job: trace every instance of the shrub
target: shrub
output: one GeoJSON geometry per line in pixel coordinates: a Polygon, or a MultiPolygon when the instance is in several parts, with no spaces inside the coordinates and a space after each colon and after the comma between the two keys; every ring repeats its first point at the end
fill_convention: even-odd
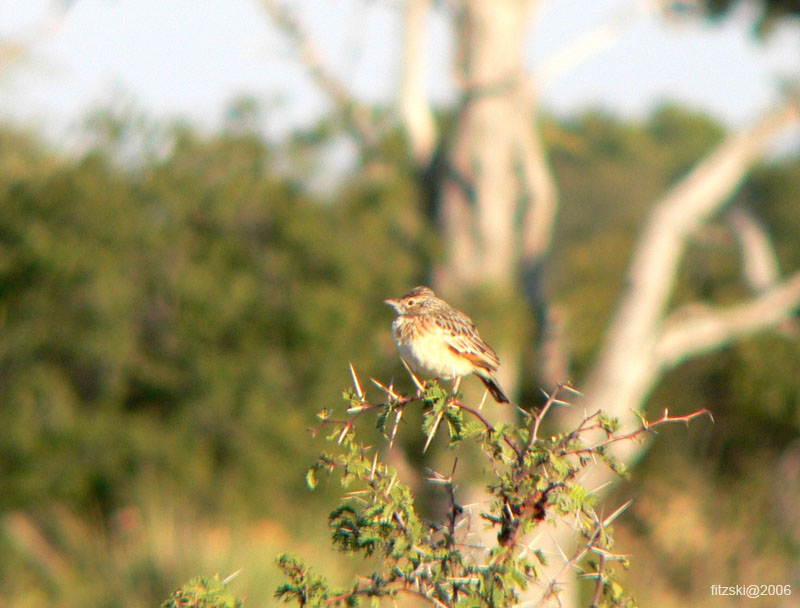
{"type": "Polygon", "coordinates": [[[521,425],[494,425],[477,409],[464,405],[459,394],[450,394],[434,381],[422,383],[414,376],[418,394],[410,398],[374,380],[387,397],[381,403],[370,403],[354,370],[354,388],[343,393],[348,405],[344,417],[336,418],[331,410],[320,411],[317,429],[332,428],[327,438],[334,450],[322,454],[308,472],[307,483],[313,490],[321,473],[336,474],[347,491],[328,519],[334,546],[346,553],[372,558],[377,567],[345,588],[332,588],[326,580],[293,556],[281,555],[277,561],[288,580],[275,593],[283,601],[304,606],[356,606],[367,600],[377,607],[385,597],[414,596],[438,607],[501,607],[519,603],[521,593],[535,584],[541,585],[542,604],[558,601],[559,584],[575,569],[593,583],[592,606],[634,606],[615,577],[615,565],[627,567],[627,558],[615,552],[612,525],[630,503],[624,503],[604,518],[597,514],[595,494],[579,483],[580,473],[593,463],[602,462],[623,477],[626,469],[608,450],[616,442],[635,439],[662,423],[690,420],[708,412],[704,409],[683,417],[670,417],[668,413],[650,423],[642,415],[640,428],[620,434],[618,421],[599,411],[586,415],[575,429],[549,437],[541,437],[541,423],[553,406],[569,404],[561,397],[575,390],[561,385],[538,412],[524,412],[521,425]],[[419,515],[410,486],[398,479],[398,470],[382,461],[377,449],[358,440],[357,428],[365,414],[374,414],[377,429],[389,444],[393,443],[406,408],[422,406],[425,449],[444,422],[454,452],[475,443],[488,460],[492,480],[488,487],[488,507],[464,507],[457,502],[457,454],[449,473],[431,472],[427,480],[445,490],[448,506],[440,521],[427,521],[419,515]],[[547,578],[548,558],[541,549],[524,541],[524,537],[538,528],[558,520],[569,521],[581,539],[571,556],[563,552],[547,578]],[[485,533],[488,528],[495,530],[489,543],[485,533]]]}

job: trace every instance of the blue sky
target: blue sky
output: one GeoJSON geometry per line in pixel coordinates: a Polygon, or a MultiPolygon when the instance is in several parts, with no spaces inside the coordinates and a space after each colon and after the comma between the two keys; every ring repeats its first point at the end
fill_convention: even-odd
{"type": "MultiPolygon", "coordinates": [[[[77,0],[59,27],[45,32],[33,29],[47,12],[51,0],[0,0],[0,34],[4,38],[31,40],[30,53],[0,73],[0,116],[31,124],[56,133],[77,122],[88,110],[123,94],[157,116],[181,116],[210,129],[219,123],[225,106],[235,95],[248,92],[268,102],[268,128],[277,134],[309,121],[325,109],[326,99],[312,86],[289,45],[272,26],[256,0],[77,0]]],[[[597,105],[622,114],[641,116],[662,100],[678,100],[707,110],[735,125],[746,122],[776,99],[779,77],[800,77],[800,24],[784,26],[763,44],[754,39],[743,15],[714,26],[695,19],[674,24],[644,10],[636,11],[637,2],[626,0],[551,0],[531,35],[527,58],[532,68],[577,37],[621,9],[630,8],[629,23],[616,44],[548,83],[543,101],[557,112],[566,113],[597,105]]],[[[403,0],[296,0],[292,2],[331,66],[362,98],[390,103],[396,92],[400,67],[400,20],[397,9],[403,0]]],[[[445,103],[453,94],[448,71],[450,37],[443,18],[434,18],[430,30],[432,59],[429,89],[432,99],[445,103]]]]}

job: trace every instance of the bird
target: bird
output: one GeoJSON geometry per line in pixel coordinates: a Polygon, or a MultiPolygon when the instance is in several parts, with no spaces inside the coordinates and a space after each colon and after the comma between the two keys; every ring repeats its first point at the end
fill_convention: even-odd
{"type": "Polygon", "coordinates": [[[457,390],[462,377],[473,373],[482,381],[497,403],[510,403],[509,399],[500,386],[495,376],[500,364],[497,354],[480,336],[474,323],[468,315],[452,306],[437,296],[432,289],[426,286],[417,286],[399,299],[384,299],[385,303],[393,307],[398,315],[392,323],[392,333],[401,356],[416,373],[453,381],[453,393],[457,390]]]}

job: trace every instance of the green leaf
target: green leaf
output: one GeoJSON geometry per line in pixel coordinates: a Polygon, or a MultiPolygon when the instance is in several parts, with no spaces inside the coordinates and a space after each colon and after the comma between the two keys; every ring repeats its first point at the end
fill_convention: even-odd
{"type": "Polygon", "coordinates": [[[316,467],[311,467],[307,471],[305,479],[307,486],[312,490],[316,489],[317,484],[316,471],[316,467]]]}
{"type": "Polygon", "coordinates": [[[172,593],[170,597],[161,604],[161,608],[241,608],[243,603],[229,592],[220,580],[218,574],[211,578],[200,577],[194,578],[177,590],[172,593]]]}

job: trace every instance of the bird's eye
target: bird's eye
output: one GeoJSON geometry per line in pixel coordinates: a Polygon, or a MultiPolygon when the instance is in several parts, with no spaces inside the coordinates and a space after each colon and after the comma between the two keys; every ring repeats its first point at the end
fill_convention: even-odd
{"type": "Polygon", "coordinates": [[[412,300],[408,300],[407,303],[408,306],[414,306],[415,302],[415,300],[411,299],[412,300]]]}

